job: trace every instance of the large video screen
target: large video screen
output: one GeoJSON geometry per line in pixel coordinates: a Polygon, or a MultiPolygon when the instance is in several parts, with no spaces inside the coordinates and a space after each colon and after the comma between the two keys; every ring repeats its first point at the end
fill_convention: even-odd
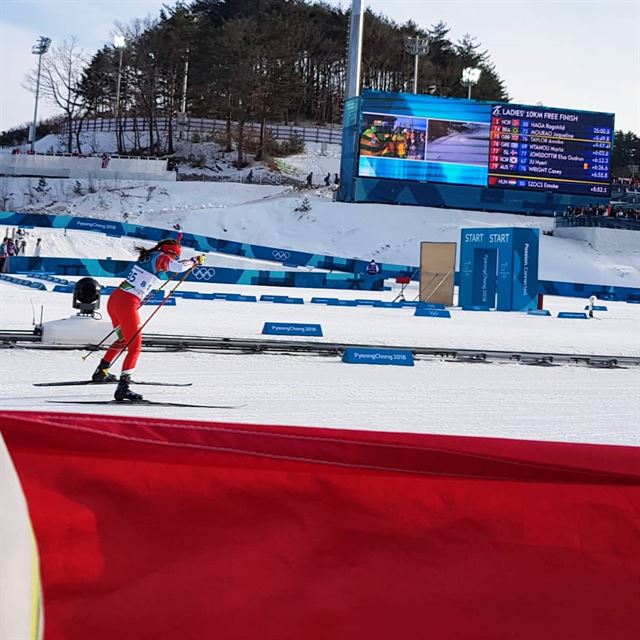
{"type": "Polygon", "coordinates": [[[608,196],[610,192],[610,161],[614,126],[612,114],[574,111],[520,105],[477,103],[461,100],[447,100],[435,98],[432,103],[423,99],[412,105],[411,114],[374,112],[363,110],[359,142],[358,176],[499,188],[550,191],[560,193],[608,196]]]}

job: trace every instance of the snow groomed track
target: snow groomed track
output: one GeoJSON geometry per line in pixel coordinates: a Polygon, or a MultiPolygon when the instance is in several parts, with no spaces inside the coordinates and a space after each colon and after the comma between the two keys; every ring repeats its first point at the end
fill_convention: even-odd
{"type": "MultiPolygon", "coordinates": [[[[410,350],[416,360],[442,360],[454,362],[477,363],[507,362],[536,366],[584,366],[608,369],[640,366],[640,356],[545,352],[533,352],[510,350],[494,350],[427,347],[292,340],[246,339],[200,336],[157,334],[146,334],[143,339],[143,350],[148,351],[196,351],[247,354],[312,355],[341,357],[348,347],[410,350]]],[[[45,343],[36,331],[0,331],[0,348],[17,348],[59,350],[91,349],[93,345],[60,345],[45,343]]]]}

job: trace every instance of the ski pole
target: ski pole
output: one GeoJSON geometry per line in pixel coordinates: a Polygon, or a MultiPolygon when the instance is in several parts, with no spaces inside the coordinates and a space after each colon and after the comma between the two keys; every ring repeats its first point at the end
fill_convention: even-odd
{"type": "MultiPolygon", "coordinates": [[[[115,333],[120,329],[119,325],[110,331],[100,342],[80,357],[85,361],[93,353],[115,333]]],[[[139,307],[143,306],[148,302],[159,292],[163,290],[169,283],[175,279],[175,275],[172,275],[156,290],[149,293],[141,302],[139,307]]]]}
{"type": "Polygon", "coordinates": [[[163,300],[147,319],[138,329],[128,342],[124,345],[115,358],[111,361],[110,366],[113,366],[119,358],[128,348],[154,316],[164,305],[178,288],[186,279],[193,269],[198,264],[195,264],[183,273],[185,274],[178,280],[176,285],[163,300]]]}

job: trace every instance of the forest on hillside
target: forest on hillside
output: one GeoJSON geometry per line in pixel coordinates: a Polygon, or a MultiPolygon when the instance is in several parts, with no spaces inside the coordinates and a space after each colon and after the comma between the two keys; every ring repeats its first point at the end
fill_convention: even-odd
{"type": "MultiPolygon", "coordinates": [[[[173,152],[173,139],[170,131],[160,147],[155,125],[158,118],[172,117],[182,112],[194,117],[225,118],[228,122],[228,145],[242,143],[242,127],[244,122],[340,123],[346,80],[349,11],[320,2],[300,0],[194,0],[165,6],[157,18],[116,25],[116,32],[124,38],[124,47],[107,46],[88,56],[74,38],[57,45],[43,58],[43,92],[58,105],[67,123],[95,117],[143,117],[149,138],[148,153],[173,152]]],[[[463,67],[473,66],[483,69],[473,95],[476,99],[508,100],[507,90],[486,53],[470,34],[452,43],[447,25],[441,22],[425,29],[410,21],[400,26],[388,17],[367,11],[364,22],[362,88],[390,91],[413,91],[413,56],[405,51],[405,37],[419,36],[429,38],[429,53],[421,57],[418,92],[453,97],[467,96],[460,82],[463,67]]],[[[257,154],[264,155],[268,140],[261,134],[257,154]]],[[[79,144],[67,126],[69,151],[79,144]]]]}

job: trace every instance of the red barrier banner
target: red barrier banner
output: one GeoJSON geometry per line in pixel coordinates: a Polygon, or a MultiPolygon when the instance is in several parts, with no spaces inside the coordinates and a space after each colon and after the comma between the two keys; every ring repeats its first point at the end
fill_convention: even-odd
{"type": "Polygon", "coordinates": [[[56,413],[0,412],[0,428],[23,486],[39,548],[44,596],[45,640],[136,640],[220,638],[224,640],[487,639],[637,640],[640,629],[640,448],[390,433],[56,413]]]}

